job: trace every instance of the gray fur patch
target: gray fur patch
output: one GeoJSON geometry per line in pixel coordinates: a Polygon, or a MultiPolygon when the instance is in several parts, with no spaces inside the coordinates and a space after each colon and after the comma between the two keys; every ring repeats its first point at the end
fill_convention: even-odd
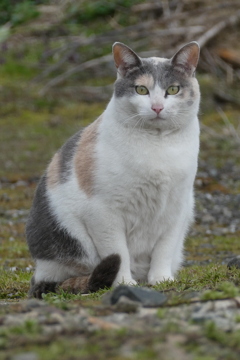
{"type": "Polygon", "coordinates": [[[156,64],[151,58],[149,59],[142,59],[142,65],[127,72],[125,77],[116,80],[115,84],[115,88],[114,92],[116,97],[131,96],[135,94],[135,80],[140,76],[146,74],[146,75],[151,74],[154,80],[162,89],[166,89],[170,86],[175,83],[179,83],[181,87],[186,87],[189,82],[188,77],[185,73],[178,71],[177,68],[172,65],[170,60],[163,61],[156,64]]]}
{"type": "Polygon", "coordinates": [[[63,145],[59,151],[60,151],[60,183],[63,183],[67,181],[70,175],[71,169],[71,161],[73,158],[75,151],[76,148],[81,135],[81,131],[80,131],[75,134],[63,145]]]}
{"type": "Polygon", "coordinates": [[[190,106],[192,106],[194,102],[192,100],[188,100],[190,101],[187,101],[187,105],[190,106]]]}
{"type": "Polygon", "coordinates": [[[46,173],[40,180],[39,184],[36,191],[33,203],[26,226],[26,230],[27,242],[31,253],[34,259],[52,260],[56,260],[63,264],[71,263],[74,259],[78,260],[87,255],[79,242],[79,241],[68,234],[67,230],[60,226],[57,221],[50,208],[50,207],[46,192],[46,173]]]}

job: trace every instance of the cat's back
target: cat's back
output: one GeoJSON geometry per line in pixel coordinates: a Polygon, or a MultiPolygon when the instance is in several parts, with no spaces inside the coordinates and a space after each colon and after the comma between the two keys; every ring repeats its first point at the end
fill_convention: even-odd
{"type": "Polygon", "coordinates": [[[81,131],[78,132],[69,139],[53,157],[46,171],[47,187],[50,192],[59,187],[63,189],[66,188],[66,184],[74,178],[78,184],[80,189],[84,191],[86,195],[90,195],[92,191],[93,174],[95,163],[96,146],[100,121],[101,123],[101,118],[99,118],[81,131]]]}

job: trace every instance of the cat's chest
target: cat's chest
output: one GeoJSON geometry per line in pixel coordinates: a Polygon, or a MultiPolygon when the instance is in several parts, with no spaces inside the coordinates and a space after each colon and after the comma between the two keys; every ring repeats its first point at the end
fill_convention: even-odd
{"type": "Polygon", "coordinates": [[[130,249],[133,248],[133,252],[142,253],[152,248],[157,240],[163,219],[168,211],[168,201],[170,188],[165,185],[165,182],[158,180],[154,177],[153,178],[147,177],[144,181],[139,179],[129,187],[125,194],[122,194],[121,200],[119,203],[119,209],[124,222],[126,236],[130,249]]]}
{"type": "Polygon", "coordinates": [[[159,231],[163,231],[168,219],[175,217],[175,213],[179,211],[181,204],[192,190],[193,181],[195,176],[197,164],[197,149],[195,156],[193,151],[189,151],[188,146],[177,146],[172,145],[164,146],[153,147],[147,146],[134,150],[134,146],[128,157],[122,158],[119,162],[121,165],[121,176],[115,178],[118,183],[118,189],[113,197],[116,196],[125,223],[127,239],[131,243],[137,243],[141,248],[140,243],[144,247],[147,239],[155,243],[156,239],[160,236],[159,231]]]}

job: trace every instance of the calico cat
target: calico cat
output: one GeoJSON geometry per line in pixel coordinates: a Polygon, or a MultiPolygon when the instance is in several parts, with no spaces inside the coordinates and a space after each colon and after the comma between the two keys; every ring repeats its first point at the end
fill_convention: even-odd
{"type": "Polygon", "coordinates": [[[116,285],[122,282],[133,285],[143,281],[153,285],[166,279],[173,279],[183,260],[183,245],[185,236],[192,221],[194,204],[193,184],[196,173],[199,147],[199,130],[198,113],[200,98],[199,88],[195,73],[199,57],[199,45],[195,42],[190,42],[179,50],[171,59],[159,58],[140,58],[137,54],[124,44],[118,42],[113,45],[113,52],[117,74],[113,95],[106,109],[100,117],[82,131],[70,138],[54,156],[39,183],[27,223],[26,232],[29,249],[36,263],[36,268],[31,283],[30,295],[41,298],[42,294],[51,291],[58,291],[59,287],[76,293],[94,291],[106,286],[116,285]]]}

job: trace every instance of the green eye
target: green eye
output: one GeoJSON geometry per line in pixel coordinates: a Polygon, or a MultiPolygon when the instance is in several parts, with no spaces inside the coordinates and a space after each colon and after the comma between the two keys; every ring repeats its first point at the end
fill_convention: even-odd
{"type": "Polygon", "coordinates": [[[167,89],[166,93],[169,95],[174,95],[178,93],[180,88],[179,86],[171,86],[167,89]]]}
{"type": "Polygon", "coordinates": [[[135,88],[136,92],[140,95],[145,95],[149,94],[149,93],[148,89],[144,86],[136,86],[135,88]]]}

